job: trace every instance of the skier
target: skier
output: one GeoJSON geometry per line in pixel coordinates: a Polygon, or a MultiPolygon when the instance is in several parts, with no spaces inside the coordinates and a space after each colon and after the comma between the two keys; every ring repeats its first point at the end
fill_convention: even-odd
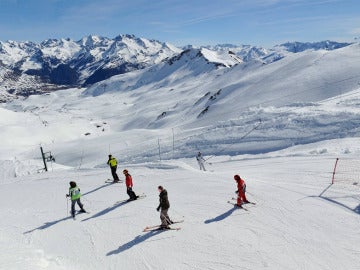
{"type": "Polygon", "coordinates": [[[168,194],[166,190],[161,186],[158,187],[159,195],[159,200],[160,202],[158,208],[157,206],[157,211],[160,211],[160,216],[161,224],[160,228],[163,229],[170,229],[169,225],[173,223],[170,219],[168,215],[168,209],[170,208],[170,204],[168,200],[168,194]]]}
{"type": "Polygon", "coordinates": [[[71,181],[69,184],[70,184],[69,193],[65,195],[67,196],[65,197],[70,197],[71,199],[72,204],[71,205],[71,214],[74,220],[75,218],[75,204],[77,203],[81,210],[79,211],[82,213],[86,213],[86,212],[83,207],[83,205],[80,200],[81,195],[80,190],[81,189],[77,186],[76,182],[71,181]]]}
{"type": "Polygon", "coordinates": [[[119,178],[116,172],[117,168],[117,162],[116,158],[112,157],[112,155],[109,155],[109,159],[107,163],[110,166],[112,175],[113,177],[113,181],[114,183],[119,182],[119,178]]]}
{"type": "Polygon", "coordinates": [[[238,194],[237,203],[236,205],[239,207],[243,207],[241,205],[244,203],[250,203],[247,199],[245,195],[246,189],[246,185],[244,180],[238,175],[234,175],[234,179],[237,183],[237,188],[238,188],[236,192],[238,194]]]}
{"type": "Polygon", "coordinates": [[[129,173],[127,169],[124,169],[123,171],[123,175],[124,173],[126,179],[125,181],[127,189],[127,193],[129,196],[130,197],[128,201],[136,200],[139,196],[138,197],[132,189],[133,187],[132,177],[129,173]]]}
{"type": "Polygon", "coordinates": [[[196,155],[196,159],[199,165],[200,169],[201,170],[206,171],[204,164],[205,160],[202,155],[201,152],[198,152],[197,157],[196,155]]]}

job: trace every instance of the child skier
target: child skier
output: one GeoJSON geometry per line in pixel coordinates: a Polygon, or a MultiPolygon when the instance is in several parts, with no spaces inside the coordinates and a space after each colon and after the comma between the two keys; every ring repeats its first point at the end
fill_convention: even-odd
{"type": "Polygon", "coordinates": [[[238,194],[237,203],[236,205],[239,207],[243,207],[241,205],[244,203],[250,203],[247,199],[245,194],[246,190],[246,185],[244,180],[238,175],[234,175],[234,179],[237,183],[237,188],[239,189],[235,192],[238,194]]]}
{"type": "Polygon", "coordinates": [[[77,186],[76,182],[71,181],[69,184],[70,184],[69,193],[65,195],[67,196],[65,197],[70,197],[71,199],[72,204],[71,205],[71,214],[74,219],[75,219],[75,204],[77,203],[81,209],[80,212],[84,213],[86,212],[83,207],[83,205],[80,200],[81,195],[80,190],[81,189],[77,186]]]}
{"type": "Polygon", "coordinates": [[[107,163],[110,167],[113,178],[113,181],[114,183],[119,182],[119,178],[116,172],[117,168],[117,162],[116,158],[111,155],[108,156],[109,158],[107,163]]]}
{"type": "Polygon", "coordinates": [[[160,211],[160,216],[161,224],[160,228],[163,229],[170,229],[169,225],[173,223],[170,219],[168,215],[168,211],[170,207],[170,204],[168,198],[168,194],[166,190],[161,186],[159,186],[158,189],[159,193],[160,192],[159,196],[159,200],[160,202],[158,208],[157,206],[157,211],[160,211]]]}
{"type": "Polygon", "coordinates": [[[136,200],[139,196],[138,197],[132,189],[133,187],[132,177],[129,173],[127,169],[124,169],[123,171],[123,175],[124,173],[126,179],[125,181],[127,189],[127,193],[129,196],[130,197],[128,201],[136,200]]]}

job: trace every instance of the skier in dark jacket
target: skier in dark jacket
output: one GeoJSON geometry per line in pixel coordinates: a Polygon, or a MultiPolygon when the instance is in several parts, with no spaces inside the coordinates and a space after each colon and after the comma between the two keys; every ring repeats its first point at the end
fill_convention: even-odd
{"type": "Polygon", "coordinates": [[[161,227],[163,229],[169,229],[169,225],[173,223],[170,219],[168,215],[168,211],[170,207],[170,204],[168,198],[168,194],[166,190],[161,186],[159,186],[158,189],[159,193],[160,192],[159,196],[159,200],[160,202],[158,208],[157,206],[157,211],[160,211],[161,227]]]}
{"type": "Polygon", "coordinates": [[[87,212],[83,209],[83,205],[80,200],[81,196],[80,189],[77,185],[76,182],[71,181],[69,184],[70,184],[69,193],[65,195],[67,196],[65,197],[70,197],[72,203],[71,206],[71,214],[74,219],[75,219],[75,204],[77,203],[81,210],[79,211],[83,213],[87,212]]]}
{"type": "Polygon", "coordinates": [[[119,182],[119,178],[116,172],[117,168],[117,161],[115,157],[112,157],[112,155],[107,156],[109,157],[107,164],[110,166],[112,175],[113,176],[113,180],[114,184],[115,182],[119,182]]]}

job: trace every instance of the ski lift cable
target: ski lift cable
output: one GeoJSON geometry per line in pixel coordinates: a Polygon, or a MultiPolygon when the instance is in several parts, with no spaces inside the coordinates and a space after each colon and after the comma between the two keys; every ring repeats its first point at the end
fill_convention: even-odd
{"type": "MultiPolygon", "coordinates": [[[[240,136],[239,141],[243,140],[245,138],[249,135],[254,131],[259,128],[262,123],[262,121],[263,120],[259,119],[255,126],[241,137],[240,136]]],[[[224,147],[222,150],[221,150],[217,152],[218,154],[221,153],[227,149],[231,147],[229,146],[224,147]]],[[[214,155],[210,156],[209,158],[205,159],[205,162],[214,157],[216,156],[214,155]]]]}

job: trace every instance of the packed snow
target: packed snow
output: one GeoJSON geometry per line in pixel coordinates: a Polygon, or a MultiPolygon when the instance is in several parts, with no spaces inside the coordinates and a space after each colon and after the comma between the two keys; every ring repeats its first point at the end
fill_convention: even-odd
{"type": "Polygon", "coordinates": [[[239,64],[231,68],[214,68],[198,50],[191,50],[172,60],[143,70],[113,77],[86,89],[69,89],[16,100],[0,106],[0,186],[0,248],[0,269],[257,269],[358,269],[360,262],[360,209],[360,187],[352,182],[331,185],[334,160],[359,160],[360,104],[359,45],[355,44],[335,51],[309,51],[290,56],[268,65],[259,62],[239,64]],[[168,190],[170,202],[170,218],[185,222],[171,225],[181,230],[143,232],[144,227],[159,224],[157,185],[162,185],[168,190]],[[133,177],[135,193],[147,195],[144,199],[128,203],[122,202],[128,198],[124,183],[111,184],[104,182],[112,176],[106,163],[109,152],[119,160],[118,173],[123,180],[122,171],[126,167],[133,177]],[[90,213],[77,215],[74,221],[70,216],[69,202],[65,196],[68,191],[69,181],[76,181],[81,189],[83,206],[90,213]],[[247,210],[235,208],[227,202],[237,195],[233,174],[240,174],[247,184],[247,198],[256,204],[244,205],[247,210]],[[47,162],[49,172],[44,172],[39,146],[55,157],[55,162],[47,162]],[[199,170],[195,157],[200,150],[206,159],[206,173],[199,170]]]}

